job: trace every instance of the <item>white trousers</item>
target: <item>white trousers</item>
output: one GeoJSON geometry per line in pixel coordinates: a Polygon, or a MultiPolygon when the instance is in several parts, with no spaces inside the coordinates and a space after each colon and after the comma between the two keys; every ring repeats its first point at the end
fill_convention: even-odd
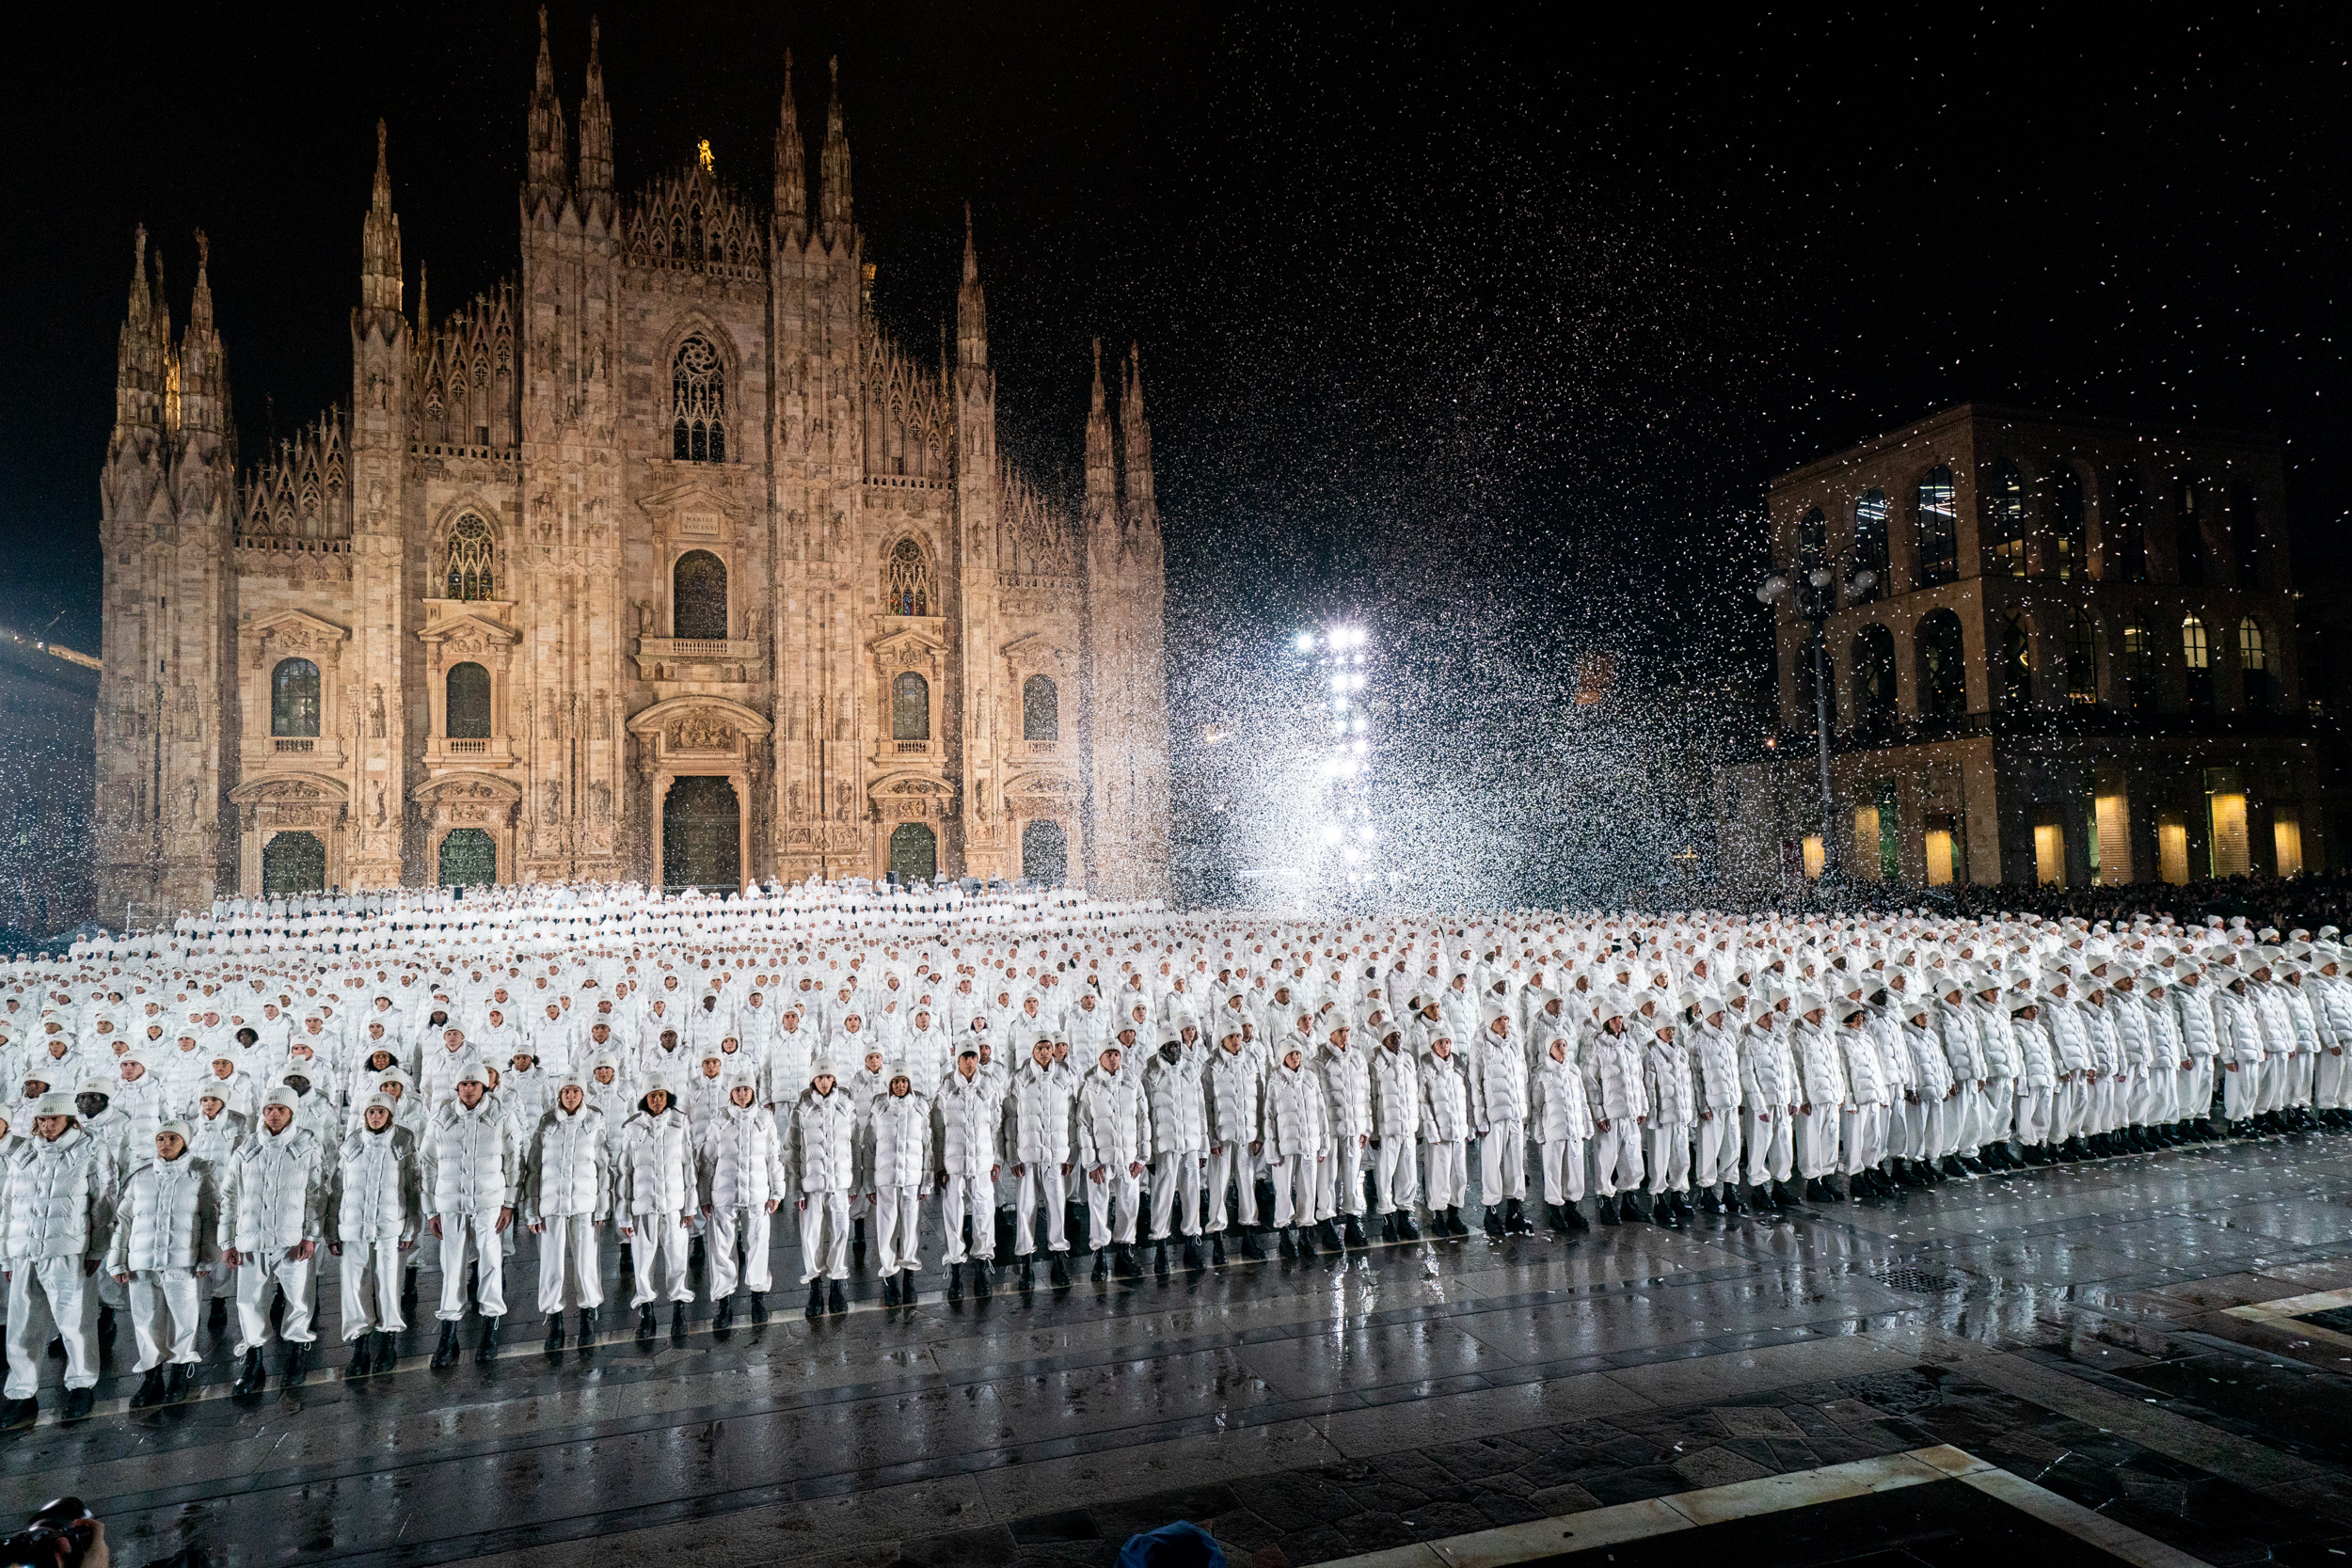
{"type": "MultiPolygon", "coordinates": [[[[466,1271],[469,1251],[478,1270],[474,1304],[485,1318],[504,1316],[502,1236],[497,1230],[498,1211],[472,1213],[445,1213],[437,1216],[442,1230],[439,1245],[442,1289],[437,1316],[443,1322],[460,1321],[467,1313],[466,1271]]],[[[644,1259],[639,1259],[640,1278],[644,1278],[644,1259]]]]}
{"type": "Polygon", "coordinates": [[[1591,1142],[1594,1165],[1594,1190],[1603,1198],[1641,1187],[1644,1171],[1641,1127],[1628,1117],[1613,1118],[1605,1131],[1597,1131],[1591,1142]]]}
{"type": "Polygon", "coordinates": [[[1544,1198],[1547,1204],[1557,1206],[1578,1202],[1583,1197],[1586,1152],[1584,1140],[1580,1139],[1549,1140],[1540,1146],[1540,1154],[1544,1198]]]}
{"type": "Polygon", "coordinates": [[[1875,1167],[1884,1153],[1884,1107],[1872,1103],[1862,1103],[1852,1110],[1839,1110],[1838,1119],[1843,1149],[1842,1171],[1850,1175],[1875,1167]]]}
{"type": "MultiPolygon", "coordinates": [[[[1391,1134],[1383,1138],[1370,1150],[1379,1212],[1389,1213],[1412,1209],[1416,1199],[1416,1141],[1411,1135],[1391,1134]]],[[[1580,1168],[1578,1180],[1581,1190],[1581,1173],[1580,1168]]]]}
{"type": "Polygon", "coordinates": [[[2016,1106],[2016,1085],[2013,1077],[1995,1077],[1989,1080],[1983,1094],[1983,1118],[1979,1127],[1977,1147],[2006,1142],[2011,1135],[2016,1106]]]}
{"type": "Polygon", "coordinates": [[[1067,1252],[1065,1186],[1057,1162],[1023,1162],[1022,1174],[1015,1178],[1016,1200],[1014,1252],[1025,1259],[1037,1252],[1036,1219],[1041,1211],[1044,1213],[1047,1248],[1056,1253],[1067,1252]]]}
{"type": "Polygon", "coordinates": [[[69,1389],[93,1387],[98,1380],[95,1330],[98,1297],[80,1257],[53,1257],[15,1262],[8,1287],[6,1397],[14,1401],[34,1397],[46,1358],[46,1344],[53,1325],[66,1351],[67,1363],[63,1385],[69,1389]]]}
{"type": "Polygon", "coordinates": [[[590,1214],[543,1216],[539,1253],[538,1307],[543,1314],[552,1315],[571,1307],[596,1309],[603,1304],[600,1266],[599,1227],[590,1214]]]}
{"type": "Polygon", "coordinates": [[[1519,1120],[1493,1122],[1480,1140],[1480,1167],[1482,1201],[1489,1207],[1504,1199],[1524,1199],[1527,1193],[1527,1168],[1524,1122],[1519,1120]]]}
{"type": "Polygon", "coordinates": [[[2055,1113],[2055,1093],[2051,1088],[2026,1088],[2020,1093],[2017,1103],[2015,1132],[2019,1142],[2027,1148],[2050,1142],[2055,1113]]]}
{"type": "Polygon", "coordinates": [[[1793,1173],[1792,1114],[1785,1107],[1775,1107],[1765,1120],[1751,1111],[1743,1110],[1748,1178],[1750,1184],[1761,1186],[1770,1181],[1788,1181],[1793,1173]]]}
{"type": "Polygon", "coordinates": [[[348,1240],[343,1243],[338,1276],[341,1300],[342,1337],[347,1342],[372,1331],[399,1332],[406,1327],[401,1303],[404,1259],[397,1237],[378,1241],[348,1240]]]}
{"type": "Polygon", "coordinates": [[[1740,1162],[1740,1131],[1735,1109],[1715,1109],[1711,1117],[1698,1121],[1696,1132],[1697,1155],[1692,1180],[1702,1188],[1738,1180],[1740,1162]]]}
{"type": "MultiPolygon", "coordinates": [[[[955,1266],[974,1258],[983,1260],[993,1259],[995,1231],[993,1185],[985,1170],[970,1176],[948,1173],[941,1189],[941,1219],[946,1240],[945,1262],[955,1266]],[[962,1219],[970,1217],[972,1239],[968,1252],[962,1237],[962,1219]]],[[[908,1251],[912,1257],[912,1231],[908,1251]]]]}
{"type": "Polygon", "coordinates": [[[848,1276],[848,1238],[850,1227],[850,1194],[844,1190],[808,1192],[797,1216],[803,1270],[800,1281],[805,1284],[823,1278],[845,1281],[848,1276]]]}
{"type": "Polygon", "coordinates": [[[168,1360],[176,1364],[195,1364],[199,1359],[196,1343],[202,1316],[202,1292],[206,1281],[185,1267],[133,1273],[127,1287],[127,1307],[136,1339],[139,1356],[133,1370],[144,1373],[168,1360]]]}
{"type": "Polygon", "coordinates": [[[1326,1163],[1325,1184],[1327,1196],[1323,1217],[1328,1217],[1333,1213],[1360,1216],[1364,1212],[1365,1202],[1362,1175],[1367,1150],[1359,1133],[1346,1133],[1337,1136],[1326,1163]]]}
{"type": "MultiPolygon", "coordinates": [[[[739,1282],[736,1245],[739,1236],[743,1243],[744,1255],[739,1282],[754,1294],[763,1294],[772,1287],[770,1255],[772,1219],[762,1203],[738,1208],[715,1210],[708,1217],[706,1265],[708,1298],[715,1303],[733,1295],[739,1282]]],[[[911,1243],[913,1225],[908,1227],[911,1243]]]]}
{"type": "Polygon", "coordinates": [[[1458,1139],[1423,1143],[1424,1195],[1426,1205],[1433,1212],[1460,1207],[1466,1200],[1468,1184],[1467,1145],[1458,1139]]]}
{"type": "Polygon", "coordinates": [[[1810,1113],[1800,1110],[1795,1118],[1798,1170],[1808,1180],[1833,1174],[1837,1164],[1840,1112],[1834,1106],[1815,1105],[1810,1113]]]}
{"type": "Polygon", "coordinates": [[[318,1252],[301,1260],[288,1259],[285,1248],[272,1248],[264,1259],[240,1253],[248,1259],[237,1269],[238,1354],[268,1344],[273,1337],[267,1308],[273,1285],[285,1296],[286,1307],[280,1331],[283,1338],[292,1343],[311,1343],[316,1338],[313,1323],[318,1252]]]}
{"type": "Polygon", "coordinates": [[[690,1302],[694,1299],[688,1276],[691,1232],[679,1216],[664,1212],[638,1213],[632,1216],[635,1232],[632,1242],[634,1286],[630,1306],[644,1307],[663,1296],[673,1302],[690,1302]]]}
{"type": "Polygon", "coordinates": [[[1096,1181],[1089,1171],[1086,1184],[1089,1245],[1096,1251],[1112,1244],[1132,1245],[1136,1238],[1138,1224],[1137,1207],[1141,1189],[1140,1178],[1131,1173],[1128,1163],[1106,1163],[1102,1181],[1096,1181]]]}
{"type": "Polygon", "coordinates": [[[1152,1162],[1150,1238],[1158,1242],[1169,1237],[1181,1198],[1183,1235],[1195,1238],[1202,1235],[1202,1154],[1196,1152],[1157,1154],[1152,1162]]]}
{"type": "Polygon", "coordinates": [[[1269,1162],[1268,1170],[1274,1192],[1274,1212],[1271,1223],[1278,1228],[1287,1228],[1296,1224],[1312,1224],[1315,1218],[1317,1161],[1310,1156],[1295,1155],[1269,1162]]]}
{"type": "Polygon", "coordinates": [[[1654,1195],[1665,1192],[1689,1190],[1692,1155],[1689,1124],[1662,1125],[1654,1120],[1645,1131],[1648,1190],[1654,1195]]]}
{"type": "MultiPolygon", "coordinates": [[[[874,1196],[874,1232],[871,1239],[876,1249],[876,1271],[883,1277],[920,1270],[918,1238],[922,1189],[918,1186],[882,1186],[874,1196]]],[[[959,1239],[951,1227],[948,1241],[951,1263],[959,1239]]]]}

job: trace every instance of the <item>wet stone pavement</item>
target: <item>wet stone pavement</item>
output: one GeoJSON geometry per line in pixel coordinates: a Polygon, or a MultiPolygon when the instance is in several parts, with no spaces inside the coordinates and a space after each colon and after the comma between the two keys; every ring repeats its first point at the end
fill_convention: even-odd
{"type": "MultiPolygon", "coordinates": [[[[322,1352],[303,1386],[232,1401],[228,1349],[210,1343],[198,1399],[160,1412],[131,1412],[127,1327],[91,1420],[57,1427],[53,1368],[41,1426],[0,1440],[0,1507],[78,1492],[109,1522],[119,1561],[137,1566],[194,1544],[217,1564],[357,1563],[385,1568],[477,1559],[550,1568],[686,1556],[698,1564],[1108,1565],[1129,1533],[1183,1517],[1210,1529],[1236,1564],[1279,1568],[1938,1445],[1954,1447],[2208,1562],[2342,1562],[2352,1550],[2352,1337],[2327,1320],[2352,1298],[2249,1316],[2230,1309],[2352,1289],[2352,1139],[2320,1135],[2233,1143],[1958,1182],[1894,1200],[1804,1208],[1783,1218],[1433,1243],[1097,1285],[1022,1298],[1006,1277],[989,1303],[945,1304],[935,1268],[915,1308],[884,1310],[871,1277],[853,1279],[848,1317],[804,1322],[795,1248],[779,1244],[771,1322],[714,1338],[700,1306],[683,1338],[627,1338],[634,1315],[608,1302],[606,1344],[549,1361],[535,1313],[515,1312],[500,1361],[430,1371],[431,1320],[406,1333],[397,1373],[344,1385],[331,1268],[321,1292],[322,1352]]],[[[531,1296],[529,1238],[508,1296],[531,1296]]]]}

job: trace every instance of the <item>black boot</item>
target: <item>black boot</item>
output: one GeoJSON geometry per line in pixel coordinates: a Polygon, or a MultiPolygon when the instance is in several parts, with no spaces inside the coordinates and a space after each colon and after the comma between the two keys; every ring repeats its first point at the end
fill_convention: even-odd
{"type": "Polygon", "coordinates": [[[1360,1249],[1369,1244],[1359,1215],[1349,1214],[1343,1220],[1343,1242],[1346,1246],[1360,1249]]]}
{"type": "Polygon", "coordinates": [[[1072,1281],[1067,1263],[1067,1255],[1063,1251],[1051,1254],[1049,1271],[1049,1283],[1052,1289],[1058,1291],[1070,1289],[1072,1281]]]}
{"type": "Polygon", "coordinates": [[[1413,1243],[1422,1239],[1410,1209],[1398,1209],[1391,1217],[1396,1239],[1405,1243],[1413,1243]]]}
{"type": "Polygon", "coordinates": [[[226,1329],[229,1303],[227,1297],[216,1297],[210,1302],[207,1320],[209,1330],[216,1337],[226,1329]]]}
{"type": "Polygon", "coordinates": [[[671,1324],[671,1336],[674,1341],[681,1342],[688,1337],[689,1325],[686,1303],[674,1301],[671,1324]]]}
{"type": "Polygon", "coordinates": [[[755,1326],[766,1323],[769,1316],[764,1298],[764,1291],[751,1291],[748,1297],[748,1308],[750,1320],[755,1326]]]}
{"type": "Polygon", "coordinates": [[[1298,1255],[1298,1248],[1295,1228],[1284,1226],[1279,1231],[1277,1249],[1279,1257],[1285,1260],[1295,1259],[1298,1255]]]}
{"type": "Polygon", "coordinates": [[[1724,1210],[1727,1213],[1744,1216],[1751,1212],[1750,1206],[1737,1182],[1726,1182],[1723,1188],[1723,1198],[1724,1210]]]}
{"type": "Polygon", "coordinates": [[[460,1354],[459,1324],[455,1320],[443,1320],[440,1324],[438,1338],[430,1364],[434,1370],[445,1370],[453,1365],[460,1354]]]}
{"type": "Polygon", "coordinates": [[[1110,1259],[1108,1248],[1097,1250],[1094,1254],[1094,1259],[1090,1274],[1090,1280],[1095,1283],[1106,1282],[1110,1275],[1110,1259]]]}
{"type": "Polygon", "coordinates": [[[1533,1235],[1535,1227],[1526,1218],[1524,1200],[1518,1198],[1505,1199],[1505,1228],[1508,1233],[1518,1235],[1533,1235]]]}
{"type": "Polygon", "coordinates": [[[895,1275],[885,1275],[882,1283],[882,1303],[885,1308],[894,1308],[898,1306],[900,1293],[898,1276],[895,1275]]]}
{"type": "Polygon", "coordinates": [[[1018,1281],[1018,1288],[1025,1296],[1032,1293],[1035,1288],[1034,1255],[1025,1255],[1021,1259],[1018,1281]]]}
{"type": "Polygon", "coordinates": [[[545,1354],[550,1356],[560,1355],[566,1342],[565,1326],[561,1309],[548,1314],[548,1330],[543,1347],[545,1354]]]}
{"type": "Polygon", "coordinates": [[[1460,1207],[1456,1205],[1448,1208],[1446,1214],[1448,1234],[1456,1239],[1467,1239],[1471,1233],[1470,1228],[1464,1220],[1460,1207]]]}
{"type": "Polygon", "coordinates": [[[495,1362],[499,1349],[502,1319],[498,1316],[485,1316],[483,1321],[476,1354],[477,1364],[485,1365],[495,1362]]]}
{"type": "Polygon", "coordinates": [[[824,1281],[820,1278],[810,1282],[808,1299],[805,1309],[805,1315],[811,1322],[821,1316],[824,1310],[824,1281]]]}
{"type": "Polygon", "coordinates": [[[971,1263],[973,1294],[977,1301],[985,1301],[991,1298],[992,1286],[988,1259],[978,1259],[971,1263]]]}
{"type": "Polygon", "coordinates": [[[1709,1187],[1702,1190],[1697,1205],[1700,1211],[1711,1215],[1721,1214],[1724,1211],[1714,1188],[1709,1187]]]}
{"type": "Polygon", "coordinates": [[[143,1409],[162,1402],[165,1390],[166,1371],[159,1366],[150,1370],[144,1374],[138,1389],[129,1400],[129,1408],[143,1409]]]}
{"type": "Polygon", "coordinates": [[[650,1301],[641,1305],[635,1336],[642,1341],[651,1342],[659,1334],[659,1323],[654,1305],[650,1301]]]}
{"type": "Polygon", "coordinates": [[[1579,1202],[1571,1202],[1561,1206],[1562,1220],[1569,1234],[1581,1234],[1589,1232],[1591,1226],[1584,1216],[1579,1202]]]}
{"type": "Polygon", "coordinates": [[[1198,1272],[1204,1268],[1205,1261],[1200,1239],[1196,1237],[1187,1237],[1183,1245],[1183,1264],[1188,1272],[1198,1272]]]}
{"type": "Polygon", "coordinates": [[[95,1387],[85,1386],[67,1391],[60,1411],[61,1421],[72,1423],[87,1418],[94,1408],[95,1387]]]}
{"type": "Polygon", "coordinates": [[[853,1219],[850,1247],[853,1263],[861,1267],[866,1250],[866,1221],[862,1218],[853,1219]]]}
{"type": "Polygon", "coordinates": [[[1167,1243],[1165,1239],[1161,1239],[1154,1243],[1152,1271],[1156,1278],[1165,1280],[1169,1276],[1170,1268],[1167,1243]]]}
{"type": "Polygon", "coordinates": [[[579,1310],[578,1337],[577,1341],[578,1347],[584,1354],[595,1345],[598,1332],[598,1316],[596,1309],[584,1307],[579,1310]]]}
{"type": "Polygon", "coordinates": [[[1130,1245],[1123,1244],[1114,1244],[1113,1272],[1116,1278],[1136,1278],[1139,1273],[1130,1245]]]}
{"type": "Polygon", "coordinates": [[[1486,1233],[1490,1239],[1501,1240],[1504,1233],[1502,1207],[1499,1203],[1489,1201],[1485,1206],[1483,1227],[1486,1233]]]}
{"type": "Polygon", "coordinates": [[[369,1375],[373,1367],[373,1336],[363,1332],[351,1341],[352,1353],[343,1374],[344,1381],[357,1381],[369,1375]]]}
{"type": "Polygon", "coordinates": [[[285,1344],[280,1368],[282,1386],[289,1388],[300,1386],[307,1370],[309,1344],[290,1341],[285,1344]]]}
{"type": "Polygon", "coordinates": [[[711,1325],[714,1336],[725,1334],[731,1331],[734,1318],[734,1303],[732,1295],[721,1299],[715,1304],[711,1325]]]}
{"type": "Polygon", "coordinates": [[[0,1402],[0,1431],[15,1431],[31,1429],[39,1418],[37,1398],[28,1397],[24,1400],[0,1402]]]}
{"type": "Polygon", "coordinates": [[[1383,1243],[1396,1243],[1400,1239],[1397,1232],[1395,1212],[1382,1212],[1381,1219],[1380,1239],[1383,1243]]]}
{"type": "Polygon", "coordinates": [[[1621,1220],[1618,1203],[1614,1195],[1601,1197],[1597,1206],[1597,1219],[1604,1227],[1620,1226],[1621,1220]]]}
{"type": "Polygon", "coordinates": [[[176,1362],[169,1368],[165,1402],[177,1404],[187,1401],[192,1388],[194,1369],[188,1364],[176,1362]]]}
{"type": "Polygon", "coordinates": [[[1314,1230],[1315,1241],[1322,1251],[1336,1254],[1343,1251],[1343,1245],[1337,1226],[1333,1220],[1327,1218],[1318,1223],[1314,1230]]]}
{"type": "Polygon", "coordinates": [[[1245,1259],[1250,1260],[1263,1260],[1266,1256],[1263,1238],[1263,1227],[1251,1227],[1244,1231],[1240,1249],[1245,1259]]]}
{"type": "Polygon", "coordinates": [[[899,1286],[899,1305],[903,1307],[911,1307],[917,1304],[918,1292],[915,1275],[913,1271],[906,1271],[898,1275],[899,1286]]]}
{"type": "Polygon", "coordinates": [[[963,1295],[962,1265],[951,1265],[946,1291],[946,1299],[952,1304],[961,1302],[963,1295]]]}
{"type": "Polygon", "coordinates": [[[1227,1266],[1228,1259],[1225,1243],[1225,1232],[1220,1230],[1211,1234],[1210,1240],[1209,1259],[1212,1266],[1221,1268],[1227,1266]]]}
{"type": "Polygon", "coordinates": [[[397,1371],[399,1353],[395,1334],[386,1331],[379,1331],[373,1336],[373,1347],[371,1362],[371,1376],[381,1376],[397,1371]]]}
{"type": "Polygon", "coordinates": [[[829,1285],[827,1307],[828,1313],[832,1315],[846,1315],[849,1309],[844,1283],[839,1280],[832,1280],[829,1285]]]}

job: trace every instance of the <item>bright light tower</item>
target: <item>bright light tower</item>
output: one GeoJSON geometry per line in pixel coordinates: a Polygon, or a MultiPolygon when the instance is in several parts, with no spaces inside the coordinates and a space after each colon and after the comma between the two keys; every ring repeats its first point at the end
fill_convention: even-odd
{"type": "Polygon", "coordinates": [[[1306,737],[1311,752],[1318,753],[1309,806],[1312,833],[1329,874],[1357,888],[1372,876],[1370,863],[1379,835],[1371,819],[1369,798],[1372,724],[1365,695],[1374,657],[1365,627],[1345,622],[1296,634],[1293,644],[1307,665],[1306,693],[1311,706],[1306,737]]]}

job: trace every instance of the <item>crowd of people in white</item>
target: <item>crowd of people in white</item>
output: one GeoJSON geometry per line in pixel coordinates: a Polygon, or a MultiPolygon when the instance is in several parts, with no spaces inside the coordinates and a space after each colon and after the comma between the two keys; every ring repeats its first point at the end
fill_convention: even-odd
{"type": "Polygon", "coordinates": [[[189,1397],[203,1327],[235,1351],[234,1393],[261,1392],[273,1340],[295,1381],[315,1340],[318,1274],[333,1259],[352,1379],[392,1370],[423,1257],[438,1261],[437,1367],[499,1348],[509,1257],[530,1247],[548,1353],[595,1344],[613,1248],[644,1337],[684,1332],[698,1274],[715,1332],[767,1316],[776,1215],[795,1229],[809,1319],[847,1311],[846,1281],[870,1250],[884,1308],[1016,1288],[1070,1287],[1072,1251],[1092,1252],[1094,1279],[1263,1259],[1465,1235],[1473,1179],[1487,1236],[1692,1218],[1876,1196],[2002,1168],[2133,1152],[2243,1131],[2273,1135],[2352,1125],[2352,995],[2337,934],[2141,921],[1536,912],[1311,919],[1105,904],[1076,894],[854,885],[667,898],[628,886],[549,886],[221,905],[171,929],[0,969],[0,1263],[8,1272],[6,1426],[30,1424],[44,1360],[62,1353],[65,1418],[87,1416],[115,1315],[133,1324],[140,1407],[189,1397]],[[925,1214],[936,1213],[942,1256],[920,1256],[925,1214]]]}

